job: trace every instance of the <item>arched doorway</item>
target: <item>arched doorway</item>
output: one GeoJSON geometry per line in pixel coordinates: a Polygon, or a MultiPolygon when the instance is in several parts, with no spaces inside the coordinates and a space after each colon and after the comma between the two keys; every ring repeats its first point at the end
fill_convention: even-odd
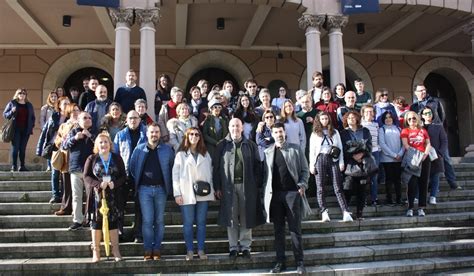
{"type": "Polygon", "coordinates": [[[188,93],[191,87],[197,85],[199,80],[204,79],[209,82],[209,90],[213,85],[217,84],[222,87],[223,82],[230,79],[234,85],[234,91],[239,91],[239,84],[236,80],[233,75],[223,69],[211,67],[212,68],[208,68],[200,70],[190,77],[186,85],[186,89],[185,94],[189,97],[188,93]]]}
{"type": "Polygon", "coordinates": [[[272,80],[267,86],[268,90],[269,89],[271,96],[272,100],[274,98],[278,98],[279,96],[279,89],[280,87],[284,87],[287,91],[287,97],[291,96],[290,95],[290,91],[288,91],[288,86],[284,81],[280,80],[272,80]]]}
{"type": "Polygon", "coordinates": [[[458,110],[456,93],[454,88],[451,84],[448,79],[441,75],[436,73],[430,73],[426,78],[424,82],[426,86],[428,94],[432,96],[438,97],[443,105],[446,116],[444,124],[446,131],[447,129],[448,139],[449,143],[448,144],[450,155],[455,156],[460,156],[460,150],[458,121],[457,110],[458,110]]]}
{"type": "Polygon", "coordinates": [[[63,86],[65,91],[69,91],[69,88],[72,87],[82,88],[82,78],[90,76],[96,76],[99,81],[99,83],[106,86],[108,91],[108,98],[113,100],[114,93],[113,89],[114,85],[112,76],[105,71],[101,69],[93,67],[87,67],[78,70],[72,73],[66,80],[63,86]]]}

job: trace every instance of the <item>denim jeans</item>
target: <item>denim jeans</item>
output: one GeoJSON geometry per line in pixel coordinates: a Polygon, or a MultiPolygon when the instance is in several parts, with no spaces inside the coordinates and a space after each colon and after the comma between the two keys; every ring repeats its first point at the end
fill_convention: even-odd
{"type": "MultiPolygon", "coordinates": [[[[370,191],[371,195],[371,200],[374,201],[378,199],[377,195],[378,191],[378,174],[375,174],[375,175],[371,177],[371,187],[370,191]]],[[[378,167],[380,163],[380,151],[376,151],[378,152],[372,152],[372,156],[374,157],[376,166],[377,165],[378,167]]]]}
{"type": "Polygon", "coordinates": [[[443,153],[444,165],[445,170],[444,174],[448,183],[451,188],[451,189],[455,189],[457,186],[456,181],[456,177],[453,166],[452,165],[448,149],[447,151],[443,153]]]}
{"type": "Polygon", "coordinates": [[[436,197],[439,190],[439,182],[441,173],[434,173],[430,175],[430,179],[429,186],[431,190],[430,191],[430,197],[436,197]]]}
{"type": "Polygon", "coordinates": [[[55,169],[52,169],[51,172],[51,186],[52,196],[55,198],[61,198],[61,194],[62,194],[60,189],[59,182],[60,175],[60,171],[55,169]]]}
{"type": "Polygon", "coordinates": [[[11,155],[12,165],[13,167],[17,168],[17,158],[19,157],[20,161],[20,165],[23,166],[25,165],[25,154],[26,148],[29,138],[30,134],[27,134],[26,128],[16,128],[15,131],[13,139],[11,142],[12,147],[11,151],[11,155]]]}
{"type": "Polygon", "coordinates": [[[183,221],[183,232],[187,251],[193,251],[193,236],[194,238],[193,229],[193,225],[195,221],[197,228],[196,240],[197,238],[197,249],[204,251],[205,247],[206,228],[206,224],[208,205],[208,201],[200,201],[195,204],[183,205],[181,206],[181,210],[183,221]]]}
{"type": "Polygon", "coordinates": [[[139,200],[142,213],[142,230],[144,245],[144,250],[148,252],[153,251],[158,251],[160,250],[165,228],[164,219],[164,214],[167,197],[166,192],[162,186],[152,186],[140,185],[138,189],[139,200]]]}

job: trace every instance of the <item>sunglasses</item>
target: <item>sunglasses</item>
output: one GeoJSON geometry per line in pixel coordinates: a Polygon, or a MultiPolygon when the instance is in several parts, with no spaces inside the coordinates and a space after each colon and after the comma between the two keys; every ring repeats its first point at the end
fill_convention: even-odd
{"type": "Polygon", "coordinates": [[[383,97],[387,97],[389,95],[387,94],[382,94],[383,97]]]}
{"type": "Polygon", "coordinates": [[[258,86],[253,85],[252,86],[248,86],[248,88],[256,88],[258,86]]]}
{"type": "Polygon", "coordinates": [[[26,95],[26,92],[21,92],[19,93],[17,94],[19,95],[26,95]]]}
{"type": "Polygon", "coordinates": [[[425,112],[421,114],[423,115],[432,115],[432,112],[430,111],[429,112],[425,112]]]}
{"type": "Polygon", "coordinates": [[[189,133],[189,136],[193,136],[200,137],[200,134],[198,133],[189,133]]]}
{"type": "Polygon", "coordinates": [[[211,107],[214,109],[222,109],[222,106],[218,105],[211,107]]]}
{"type": "Polygon", "coordinates": [[[275,117],[273,116],[266,116],[263,118],[268,119],[272,119],[275,117]]]}
{"type": "Polygon", "coordinates": [[[130,117],[127,119],[132,120],[136,120],[140,118],[138,117],[130,117]]]}
{"type": "Polygon", "coordinates": [[[418,119],[415,117],[412,117],[408,118],[408,121],[415,121],[418,119]]]}

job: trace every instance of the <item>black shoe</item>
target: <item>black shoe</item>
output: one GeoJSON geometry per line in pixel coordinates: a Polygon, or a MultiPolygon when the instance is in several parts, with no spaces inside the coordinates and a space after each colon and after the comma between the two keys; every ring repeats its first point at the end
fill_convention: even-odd
{"type": "Polygon", "coordinates": [[[303,263],[300,263],[297,267],[297,274],[305,274],[307,272],[305,267],[303,263]]]}
{"type": "Polygon", "coordinates": [[[19,171],[23,172],[30,171],[24,166],[20,166],[18,170],[19,171]]]}
{"type": "Polygon", "coordinates": [[[251,254],[249,250],[243,250],[242,254],[243,258],[250,259],[251,259],[251,254]]]}
{"type": "Polygon", "coordinates": [[[278,261],[270,271],[270,273],[280,273],[286,270],[286,266],[285,263],[279,262],[278,261]]]}
{"type": "Polygon", "coordinates": [[[75,231],[81,229],[83,227],[82,224],[78,223],[74,223],[67,229],[70,231],[75,231]]]}
{"type": "Polygon", "coordinates": [[[134,243],[143,243],[143,238],[139,237],[137,237],[134,239],[134,243]]]}
{"type": "Polygon", "coordinates": [[[234,260],[236,259],[238,255],[238,251],[236,250],[232,250],[231,252],[230,250],[229,257],[230,259],[234,260]]]}
{"type": "Polygon", "coordinates": [[[50,204],[57,203],[61,203],[61,199],[60,198],[52,197],[49,202],[50,204]]]}

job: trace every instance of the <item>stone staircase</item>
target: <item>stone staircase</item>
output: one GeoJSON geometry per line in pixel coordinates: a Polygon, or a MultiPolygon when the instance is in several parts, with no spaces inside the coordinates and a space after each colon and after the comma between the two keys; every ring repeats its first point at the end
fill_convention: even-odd
{"type": "MultiPolygon", "coordinates": [[[[119,245],[124,258],[122,262],[103,261],[97,264],[91,263],[90,234],[89,230],[67,231],[72,218],[68,216],[58,217],[51,213],[59,209],[59,204],[48,204],[50,193],[49,173],[38,172],[13,173],[0,171],[0,275],[108,274],[185,273],[228,274],[233,273],[266,274],[274,261],[273,238],[273,227],[269,224],[255,227],[252,260],[238,258],[234,262],[228,258],[228,242],[225,228],[216,225],[218,202],[211,203],[209,208],[206,246],[210,259],[206,261],[198,260],[184,261],[185,250],[179,209],[174,202],[168,201],[165,215],[166,225],[165,238],[162,250],[163,257],[161,261],[144,262],[142,258],[143,249],[141,244],[126,242],[119,245]]],[[[404,217],[405,206],[387,206],[367,207],[364,212],[365,220],[346,223],[341,222],[342,217],[334,196],[327,198],[332,221],[328,223],[321,223],[315,199],[309,198],[315,214],[302,224],[305,261],[309,274],[351,275],[356,274],[429,274],[461,269],[474,273],[474,164],[457,164],[455,167],[459,185],[464,186],[463,190],[450,191],[446,181],[442,180],[437,205],[429,205],[426,211],[427,217],[404,217]]],[[[125,233],[131,233],[133,202],[128,202],[125,233]]],[[[294,268],[290,242],[287,238],[289,274],[294,268]]],[[[379,193],[383,195],[384,186],[380,186],[379,193]]]]}

